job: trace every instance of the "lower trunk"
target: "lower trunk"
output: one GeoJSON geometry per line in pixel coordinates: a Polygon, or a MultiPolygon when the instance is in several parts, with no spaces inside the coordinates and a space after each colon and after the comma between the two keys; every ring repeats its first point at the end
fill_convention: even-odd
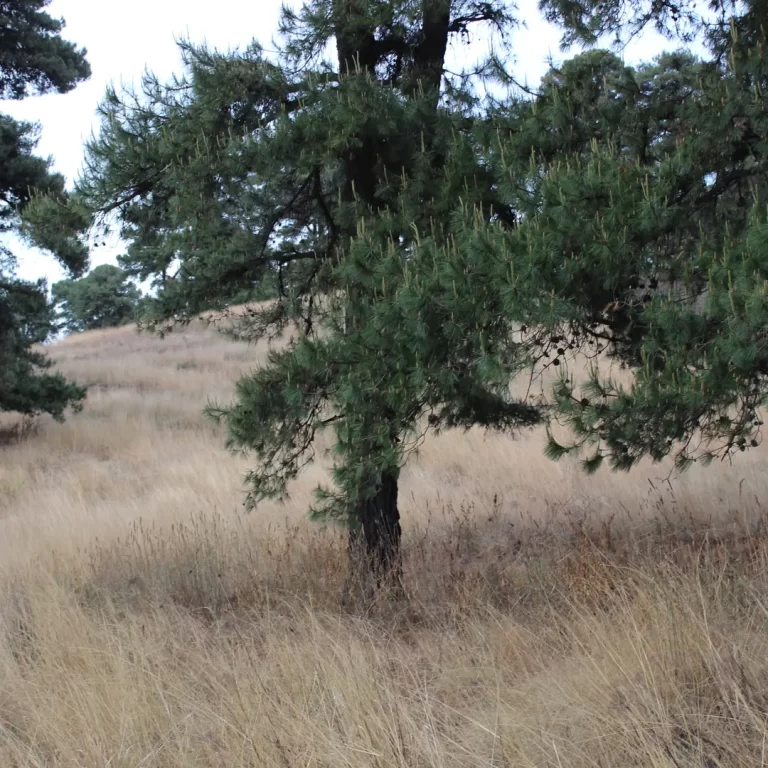
{"type": "Polygon", "coordinates": [[[382,475],[375,495],[359,505],[356,511],[356,524],[350,530],[350,559],[352,567],[352,579],[379,588],[385,583],[399,584],[401,575],[401,554],[400,549],[401,533],[400,518],[398,506],[398,474],[387,472],[382,475]]]}

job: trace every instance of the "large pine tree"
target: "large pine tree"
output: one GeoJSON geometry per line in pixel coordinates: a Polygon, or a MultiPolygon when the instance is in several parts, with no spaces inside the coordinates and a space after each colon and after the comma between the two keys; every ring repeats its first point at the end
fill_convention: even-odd
{"type": "MultiPolygon", "coordinates": [[[[22,281],[15,276],[16,260],[7,247],[0,245],[0,411],[14,411],[29,415],[46,412],[59,419],[68,405],[78,406],[84,395],[82,388],[65,380],[61,374],[46,373],[51,363],[35,346],[47,340],[55,330],[55,319],[44,282],[22,281]]],[[[48,0],[6,0],[0,3],[0,98],[19,99],[33,93],[66,92],[91,74],[83,51],[60,37],[64,24],[45,13],[48,0]]],[[[0,235],[18,231],[21,221],[20,216],[35,191],[60,199],[64,193],[64,178],[50,171],[51,160],[34,156],[38,135],[37,126],[0,115],[0,235]]],[[[73,237],[67,247],[60,247],[57,253],[65,266],[75,272],[84,268],[88,251],[73,237]]]]}
{"type": "MultiPolygon", "coordinates": [[[[495,58],[474,71],[449,74],[445,59],[451,40],[460,45],[485,27],[504,45],[513,23],[505,3],[468,0],[312,0],[299,11],[283,10],[279,55],[271,59],[256,43],[240,54],[222,54],[185,44],[185,75],[167,85],[147,76],[139,93],[108,93],[102,107],[102,133],[87,147],[87,166],[72,205],[83,205],[93,213],[95,226],[117,226],[129,245],[122,266],[156,284],[155,328],[259,293],[267,281],[277,286],[277,299],[230,318],[232,333],[247,340],[288,332],[290,341],[261,368],[238,383],[235,405],[216,412],[228,422],[231,447],[255,452],[259,462],[249,476],[251,502],[285,494],[287,484],[313,456],[317,430],[334,428],[334,489],[319,489],[315,513],[349,521],[354,552],[377,574],[397,566],[399,541],[398,476],[405,454],[417,444],[424,425],[490,423],[511,427],[537,422],[538,410],[508,398],[508,372],[487,365],[479,372],[473,346],[482,326],[465,339],[409,311],[386,311],[396,293],[412,286],[408,263],[422,238],[449,236],[456,200],[480,205],[513,223],[513,213],[501,205],[476,152],[470,128],[487,107],[480,95],[482,82],[505,77],[495,58]],[[394,346],[380,325],[398,322],[394,346]]],[[[40,238],[55,248],[49,215],[56,204],[43,199],[29,217],[40,238]]],[[[486,331],[510,362],[515,346],[486,331]]],[[[506,320],[489,316],[487,322],[498,328],[506,320]]]]}
{"type": "MultiPolygon", "coordinates": [[[[450,38],[464,39],[483,23],[505,37],[513,24],[504,3],[437,0],[313,0],[299,12],[284,11],[280,57],[273,61],[257,46],[233,56],[185,46],[186,76],[166,86],[148,77],[140,94],[107,94],[101,135],[88,146],[88,165],[74,200],[63,206],[42,198],[30,213],[31,228],[49,247],[72,246],[72,228],[49,225],[90,211],[95,226],[117,225],[130,244],[125,266],[158,285],[154,325],[161,328],[276,283],[278,298],[232,317],[230,333],[248,339],[287,332],[288,341],[259,370],[239,381],[234,404],[217,412],[228,423],[231,447],[255,452],[258,462],[249,476],[251,502],[285,494],[287,484],[312,457],[317,430],[335,429],[334,488],[319,490],[316,512],[347,519],[374,572],[396,565],[399,525],[396,485],[402,461],[427,429],[473,424],[509,429],[563,417],[576,435],[574,447],[592,446],[583,463],[591,471],[606,458],[625,470],[643,456],[711,457],[756,444],[766,386],[766,222],[765,12],[763,2],[715,3],[704,20],[686,0],[638,3],[615,0],[545,0],[541,7],[564,27],[566,39],[592,43],[603,33],[635,34],[652,22],[672,37],[707,40],[712,54],[705,62],[680,51],[633,70],[608,51],[589,51],[551,70],[532,97],[482,98],[483,79],[511,84],[495,56],[474,73],[449,74],[445,58],[450,38]],[[634,372],[634,384],[622,387],[598,370],[583,383],[567,372],[567,357],[578,351],[607,354],[634,372]],[[550,399],[531,404],[510,397],[509,382],[523,370],[534,375],[545,367],[565,371],[550,399]]],[[[556,458],[572,448],[551,439],[548,454],[556,458]]]]}

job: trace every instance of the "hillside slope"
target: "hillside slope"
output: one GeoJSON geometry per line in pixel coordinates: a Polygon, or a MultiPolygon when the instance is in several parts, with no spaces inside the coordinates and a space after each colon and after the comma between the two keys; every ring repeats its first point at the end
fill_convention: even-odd
{"type": "Polygon", "coordinates": [[[429,438],[402,478],[407,596],[364,605],[339,605],[346,556],[343,530],[309,523],[304,514],[314,487],[326,477],[322,466],[311,467],[297,482],[289,502],[242,514],[242,475],[249,464],[223,450],[223,433],[200,414],[208,398],[227,400],[238,375],[259,362],[265,349],[232,343],[199,326],[158,340],[125,328],[74,335],[50,349],[61,370],[91,387],[85,409],[62,425],[42,420],[34,432],[0,447],[0,764],[11,766],[598,766],[727,766],[764,764],[768,674],[768,560],[762,525],[768,487],[764,448],[739,457],[736,465],[696,468],[667,484],[665,467],[644,467],[629,475],[582,476],[573,464],[546,461],[539,433],[513,439],[472,431],[429,438]]]}

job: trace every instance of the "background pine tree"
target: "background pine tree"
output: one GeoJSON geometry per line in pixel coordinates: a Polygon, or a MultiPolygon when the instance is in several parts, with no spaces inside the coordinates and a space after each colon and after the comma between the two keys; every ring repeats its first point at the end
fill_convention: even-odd
{"type": "Polygon", "coordinates": [[[72,332],[118,326],[136,321],[138,304],[142,293],[129,279],[127,273],[118,267],[110,264],[103,264],[95,268],[82,278],[59,281],[52,286],[53,299],[63,321],[63,327],[72,332]]]}
{"type": "MultiPolygon", "coordinates": [[[[68,405],[78,406],[86,393],[82,388],[65,380],[60,374],[45,373],[51,363],[34,346],[47,340],[55,330],[54,316],[44,281],[34,283],[20,280],[15,276],[16,260],[4,245],[0,250],[0,411],[15,411],[28,415],[47,412],[60,419],[68,405]]],[[[0,4],[0,99],[20,99],[30,94],[68,91],[91,73],[83,51],[59,37],[64,25],[43,11],[49,2],[42,0],[11,0],[0,4]]],[[[0,234],[19,230],[21,214],[35,191],[58,199],[64,194],[64,178],[50,171],[51,161],[34,155],[38,137],[38,127],[0,114],[0,234]]],[[[75,272],[84,269],[88,251],[74,238],[70,238],[67,248],[59,239],[57,253],[63,265],[75,272]]]]}

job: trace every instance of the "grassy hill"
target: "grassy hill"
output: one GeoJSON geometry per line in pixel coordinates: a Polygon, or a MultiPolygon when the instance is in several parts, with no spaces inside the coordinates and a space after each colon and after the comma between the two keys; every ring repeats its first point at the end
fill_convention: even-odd
{"type": "Polygon", "coordinates": [[[540,433],[513,439],[472,431],[429,438],[402,480],[407,599],[383,599],[365,608],[339,605],[346,557],[344,531],[307,522],[303,511],[325,468],[315,465],[296,482],[290,502],[243,515],[240,502],[247,459],[224,452],[222,432],[200,414],[209,397],[225,401],[238,374],[257,364],[265,348],[234,344],[198,326],[160,340],[125,328],[74,335],[51,349],[60,369],[91,387],[85,409],[62,425],[44,421],[20,437],[6,418],[0,455],[0,766],[441,766],[765,766],[768,699],[768,552],[764,527],[768,485],[765,449],[745,453],[734,465],[697,468],[666,483],[669,467],[643,466],[632,474],[583,477],[573,463],[552,464],[543,457],[540,433]]]}

